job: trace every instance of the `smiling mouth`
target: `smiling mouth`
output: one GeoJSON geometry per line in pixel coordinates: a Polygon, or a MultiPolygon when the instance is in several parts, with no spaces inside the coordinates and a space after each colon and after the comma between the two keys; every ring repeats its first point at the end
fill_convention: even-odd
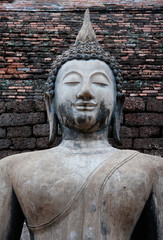
{"type": "Polygon", "coordinates": [[[79,102],[75,104],[74,103],[75,108],[80,111],[91,111],[95,109],[97,105],[96,103],[88,102],[79,102]]]}

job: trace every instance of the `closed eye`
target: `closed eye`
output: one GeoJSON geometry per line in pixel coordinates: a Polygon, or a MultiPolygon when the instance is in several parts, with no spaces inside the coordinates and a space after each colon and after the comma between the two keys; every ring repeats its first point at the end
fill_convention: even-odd
{"type": "Polygon", "coordinates": [[[68,82],[65,82],[65,84],[73,86],[80,84],[80,82],[71,81],[73,82],[69,81],[66,81],[68,82]]]}
{"type": "Polygon", "coordinates": [[[102,87],[108,86],[108,84],[100,82],[93,82],[91,83],[102,87]]]}
{"type": "Polygon", "coordinates": [[[82,76],[77,72],[71,71],[73,72],[69,72],[64,76],[63,81],[63,83],[70,86],[75,86],[81,83],[82,76]]]}
{"type": "Polygon", "coordinates": [[[94,72],[96,73],[92,74],[91,79],[92,84],[96,85],[97,86],[104,87],[109,86],[110,82],[109,83],[109,79],[105,73],[101,72],[94,72]]]}

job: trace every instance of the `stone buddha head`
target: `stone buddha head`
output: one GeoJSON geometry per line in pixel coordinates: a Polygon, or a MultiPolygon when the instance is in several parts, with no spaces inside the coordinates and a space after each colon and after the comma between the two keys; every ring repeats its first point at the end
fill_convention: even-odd
{"type": "Polygon", "coordinates": [[[98,42],[90,20],[89,10],[86,10],[83,25],[77,36],[75,44],[71,45],[69,50],[62,53],[62,55],[58,56],[53,63],[51,71],[48,78],[49,90],[45,95],[45,100],[50,127],[50,134],[49,141],[52,145],[54,141],[59,123],[62,129],[67,128],[87,134],[102,130],[109,127],[109,124],[112,124],[113,130],[113,136],[114,140],[117,144],[121,144],[119,136],[120,124],[120,118],[123,106],[124,99],[121,88],[122,76],[118,64],[109,52],[105,52],[98,42]]]}

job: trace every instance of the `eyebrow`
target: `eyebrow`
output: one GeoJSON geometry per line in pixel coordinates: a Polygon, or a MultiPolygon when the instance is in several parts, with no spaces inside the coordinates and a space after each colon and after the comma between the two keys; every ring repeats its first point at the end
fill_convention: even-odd
{"type": "Polygon", "coordinates": [[[101,74],[103,75],[108,79],[106,80],[110,81],[110,79],[105,72],[101,71],[97,71],[99,72],[95,72],[91,74],[90,78],[95,74],[101,74]]]}
{"type": "Polygon", "coordinates": [[[73,74],[77,74],[81,77],[82,77],[80,73],[76,71],[72,71],[67,73],[66,73],[62,79],[62,82],[68,75],[73,74]]]}

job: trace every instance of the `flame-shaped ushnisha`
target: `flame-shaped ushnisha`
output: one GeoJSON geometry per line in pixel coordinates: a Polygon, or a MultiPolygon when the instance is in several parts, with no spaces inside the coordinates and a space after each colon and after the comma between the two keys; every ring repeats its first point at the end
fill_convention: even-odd
{"type": "Polygon", "coordinates": [[[88,8],[85,12],[83,24],[76,38],[76,40],[74,44],[70,46],[70,48],[62,53],[62,55],[57,56],[56,60],[53,62],[51,71],[48,80],[49,91],[51,96],[54,96],[55,81],[58,71],[63,64],[74,59],[80,60],[84,60],[97,59],[102,61],[109,65],[109,66],[112,70],[115,77],[117,89],[117,97],[121,97],[122,93],[121,94],[122,89],[121,84],[123,79],[122,76],[121,72],[119,68],[119,64],[115,61],[114,57],[111,56],[109,52],[105,52],[101,45],[97,42],[96,35],[92,27],[92,22],[91,24],[89,11],[88,8]]]}

